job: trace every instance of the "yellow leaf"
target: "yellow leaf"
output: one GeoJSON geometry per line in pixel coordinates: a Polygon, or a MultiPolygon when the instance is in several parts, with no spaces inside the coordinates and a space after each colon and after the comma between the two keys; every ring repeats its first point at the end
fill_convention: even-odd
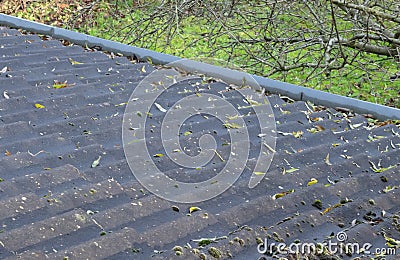
{"type": "Polygon", "coordinates": [[[123,102],[119,104],[114,105],[117,107],[122,106],[129,104],[127,103],[129,102],[123,102]]]}
{"type": "Polygon", "coordinates": [[[391,248],[400,248],[400,240],[397,240],[388,236],[384,233],[384,237],[386,241],[386,245],[391,248]]]}
{"type": "Polygon", "coordinates": [[[37,109],[41,109],[45,108],[45,106],[41,104],[37,103],[36,102],[35,106],[37,109]]]}
{"type": "Polygon", "coordinates": [[[307,183],[307,186],[310,186],[315,184],[318,183],[318,180],[314,178],[310,178],[312,179],[307,183]]]}
{"type": "Polygon", "coordinates": [[[298,168],[291,167],[290,169],[286,170],[285,169],[285,173],[292,173],[299,170],[298,168]]]}
{"type": "Polygon", "coordinates": [[[143,73],[146,73],[145,66],[143,66],[141,70],[143,73]]]}
{"type": "Polygon", "coordinates": [[[70,58],[69,59],[70,63],[73,65],[75,65],[84,64],[84,63],[76,61],[70,58]]]}
{"type": "Polygon", "coordinates": [[[193,206],[189,208],[189,213],[193,213],[193,212],[201,210],[199,207],[193,206]]]}
{"type": "Polygon", "coordinates": [[[296,190],[292,189],[290,190],[278,193],[272,196],[272,199],[275,200],[282,197],[286,195],[294,192],[296,190]]]}
{"type": "Polygon", "coordinates": [[[282,197],[286,195],[283,191],[282,193],[278,193],[272,196],[272,199],[275,200],[282,197]]]}
{"type": "Polygon", "coordinates": [[[261,106],[262,104],[256,101],[249,98],[246,98],[246,99],[250,105],[255,106],[261,106]]]}
{"type": "Polygon", "coordinates": [[[301,138],[303,134],[303,131],[299,130],[301,131],[296,131],[292,132],[292,135],[296,138],[301,138]]]}
{"type": "Polygon", "coordinates": [[[223,124],[224,127],[230,129],[237,129],[242,128],[242,126],[236,123],[227,123],[223,124]]]}
{"type": "Polygon", "coordinates": [[[155,157],[161,157],[165,156],[161,153],[158,153],[153,156],[155,157]]]}
{"type": "Polygon", "coordinates": [[[313,127],[314,128],[308,129],[307,130],[307,131],[313,134],[317,133],[319,131],[317,129],[313,127]]]}
{"type": "Polygon", "coordinates": [[[225,117],[229,120],[233,120],[239,118],[239,115],[235,114],[237,115],[231,116],[227,116],[225,117]]]}
{"type": "Polygon", "coordinates": [[[256,175],[264,175],[265,173],[264,172],[260,172],[256,171],[257,172],[252,172],[256,175]]]}
{"type": "Polygon", "coordinates": [[[330,211],[331,211],[333,207],[329,207],[325,209],[322,213],[322,215],[324,215],[330,211]]]}

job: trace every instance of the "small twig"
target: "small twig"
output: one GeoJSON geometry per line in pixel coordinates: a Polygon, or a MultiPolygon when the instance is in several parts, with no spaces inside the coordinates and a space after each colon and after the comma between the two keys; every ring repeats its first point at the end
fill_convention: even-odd
{"type": "Polygon", "coordinates": [[[216,149],[213,149],[213,150],[218,157],[219,157],[222,162],[225,162],[224,158],[220,155],[216,149]]]}
{"type": "Polygon", "coordinates": [[[41,150],[35,154],[32,154],[28,149],[28,154],[32,156],[33,157],[35,157],[41,153],[45,153],[50,154],[50,152],[47,152],[43,150],[41,150]]]}

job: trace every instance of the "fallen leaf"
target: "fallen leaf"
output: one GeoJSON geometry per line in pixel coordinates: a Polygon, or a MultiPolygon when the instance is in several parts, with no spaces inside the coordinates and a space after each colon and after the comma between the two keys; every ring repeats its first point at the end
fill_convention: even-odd
{"type": "Polygon", "coordinates": [[[67,81],[62,82],[60,81],[54,80],[53,88],[58,89],[69,87],[74,85],[76,84],[68,84],[67,81]]]}
{"type": "Polygon", "coordinates": [[[160,110],[160,111],[164,113],[168,111],[167,110],[163,108],[160,104],[156,103],[153,104],[160,110]]]}
{"type": "Polygon", "coordinates": [[[280,193],[278,193],[272,196],[272,199],[275,200],[282,197],[286,195],[286,193],[282,192],[280,193]]]}
{"type": "Polygon", "coordinates": [[[330,157],[329,153],[328,153],[325,159],[325,163],[328,165],[332,165],[332,163],[330,161],[330,157]]]}
{"type": "Polygon", "coordinates": [[[70,63],[73,65],[75,65],[84,64],[84,63],[76,61],[71,58],[69,58],[70,63]]]}
{"type": "Polygon", "coordinates": [[[307,183],[307,186],[310,186],[315,184],[318,183],[318,180],[314,178],[310,178],[312,179],[307,183]]]}
{"type": "Polygon", "coordinates": [[[35,106],[37,109],[41,109],[45,108],[45,106],[41,104],[37,103],[36,102],[35,106]]]}
{"type": "Polygon", "coordinates": [[[307,131],[314,134],[315,133],[317,133],[325,130],[325,128],[319,125],[315,125],[317,126],[310,128],[312,129],[307,129],[307,131]]]}
{"type": "Polygon", "coordinates": [[[314,127],[310,129],[307,129],[307,131],[313,134],[318,133],[316,132],[320,132],[315,128],[314,127]]]}
{"type": "Polygon", "coordinates": [[[385,167],[380,167],[379,163],[378,166],[378,167],[371,161],[369,161],[369,162],[371,166],[370,168],[375,172],[377,173],[381,173],[385,171],[396,167],[396,165],[390,165],[389,167],[383,168],[385,167]]]}
{"type": "Polygon", "coordinates": [[[128,104],[128,102],[121,102],[123,103],[116,104],[115,107],[123,106],[128,104]]]}
{"type": "Polygon", "coordinates": [[[91,168],[94,168],[98,166],[100,162],[101,158],[101,156],[99,156],[97,160],[96,158],[95,162],[94,160],[91,166],[91,168]]]}
{"type": "Polygon", "coordinates": [[[10,153],[7,149],[5,152],[6,157],[7,156],[11,156],[11,151],[10,153]]]}
{"type": "Polygon", "coordinates": [[[321,121],[324,120],[320,117],[314,117],[316,118],[311,118],[309,119],[313,122],[321,121]]]}
{"type": "Polygon", "coordinates": [[[343,206],[345,203],[339,203],[337,204],[336,204],[325,209],[321,214],[324,215],[333,209],[336,208],[343,206]]]}
{"type": "Polygon", "coordinates": [[[10,98],[7,91],[5,91],[3,92],[3,96],[5,99],[9,99],[10,98]]]}
{"type": "Polygon", "coordinates": [[[201,209],[201,208],[194,206],[193,206],[189,208],[189,212],[190,214],[194,212],[202,210],[201,209]]]}
{"type": "Polygon", "coordinates": [[[230,129],[237,129],[242,128],[242,126],[236,123],[227,123],[223,124],[224,127],[230,129]]]}
{"type": "Polygon", "coordinates": [[[67,85],[66,83],[58,83],[60,84],[56,83],[54,85],[53,83],[53,88],[58,89],[64,88],[68,86],[67,85]]]}
{"type": "Polygon", "coordinates": [[[192,134],[192,132],[190,131],[186,131],[185,133],[184,131],[184,136],[187,136],[192,134]]]}
{"type": "Polygon", "coordinates": [[[272,199],[275,200],[282,197],[286,195],[294,192],[294,189],[292,189],[290,190],[278,193],[272,196],[272,199]]]}
{"type": "Polygon", "coordinates": [[[257,101],[251,99],[251,97],[246,97],[247,102],[252,106],[261,106],[262,104],[257,101]]]}
{"type": "MultiPolygon", "coordinates": [[[[239,118],[239,115],[237,114],[233,116],[227,116],[225,117],[229,120],[234,120],[239,118]]],[[[257,136],[262,137],[261,135],[263,134],[260,134],[257,136]]],[[[264,136],[267,134],[262,135],[264,136]]]]}
{"type": "Polygon", "coordinates": [[[299,170],[298,168],[297,168],[292,167],[284,172],[288,173],[292,173],[299,170]]]}
{"type": "Polygon", "coordinates": [[[386,245],[391,248],[400,248],[400,240],[397,240],[388,236],[384,233],[384,237],[386,241],[386,245]]]}
{"type": "Polygon", "coordinates": [[[331,206],[327,208],[322,212],[322,215],[324,215],[333,209],[333,207],[331,206]]]}
{"type": "Polygon", "coordinates": [[[257,172],[252,172],[256,175],[264,175],[265,173],[264,172],[260,172],[256,171],[257,172]]]}
{"type": "Polygon", "coordinates": [[[291,114],[291,112],[286,110],[283,110],[281,107],[280,110],[282,113],[282,114],[287,115],[287,114],[291,114]]]}
{"type": "Polygon", "coordinates": [[[158,153],[153,156],[155,157],[161,157],[165,156],[161,153],[158,153]]]}
{"type": "Polygon", "coordinates": [[[6,73],[8,69],[8,67],[6,66],[0,70],[0,73],[6,73]]]}
{"type": "Polygon", "coordinates": [[[383,192],[386,193],[387,193],[393,190],[398,189],[398,186],[392,186],[388,185],[390,186],[386,186],[384,190],[383,188],[383,192]]]}
{"type": "Polygon", "coordinates": [[[301,131],[296,131],[292,132],[292,135],[296,138],[301,138],[303,134],[303,131],[299,130],[301,131]]]}
{"type": "Polygon", "coordinates": [[[358,123],[360,124],[356,124],[352,125],[354,124],[349,124],[350,128],[351,130],[352,128],[352,130],[357,128],[363,125],[363,123],[358,123]]]}

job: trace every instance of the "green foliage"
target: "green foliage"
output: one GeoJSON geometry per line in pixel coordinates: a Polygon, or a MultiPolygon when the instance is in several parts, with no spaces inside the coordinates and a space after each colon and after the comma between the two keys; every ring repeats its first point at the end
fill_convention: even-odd
{"type": "MultiPolygon", "coordinates": [[[[226,26],[231,26],[238,29],[232,32],[222,31],[217,19],[211,20],[209,16],[205,16],[205,10],[192,10],[188,7],[180,12],[176,12],[176,16],[158,14],[160,1],[110,1],[105,0],[95,1],[82,0],[73,2],[65,0],[55,4],[51,1],[32,1],[23,6],[6,9],[8,1],[5,1],[0,11],[28,19],[68,28],[73,28],[88,34],[118,41],[178,56],[209,62],[211,60],[219,65],[231,67],[238,67],[246,71],[291,83],[377,103],[388,105],[400,108],[400,79],[390,81],[389,77],[396,74],[399,70],[399,65],[394,60],[375,55],[362,53],[355,50],[348,50],[347,56],[355,55],[356,59],[352,62],[337,70],[333,70],[328,73],[322,68],[311,68],[303,67],[287,71],[274,72],[272,68],[268,63],[255,62],[250,53],[260,53],[263,49],[262,44],[255,42],[251,44],[240,44],[234,43],[237,38],[244,39],[256,39],[264,24],[260,24],[258,19],[264,19],[262,12],[257,12],[257,8],[270,8],[265,6],[258,6],[254,2],[238,1],[239,7],[250,10],[254,9],[254,15],[245,17],[223,13],[226,26]]],[[[276,16],[282,24],[291,24],[292,26],[284,31],[279,28],[266,29],[262,37],[272,37],[272,34],[293,35],[301,31],[305,32],[300,36],[305,38],[310,37],[317,21],[311,19],[300,21],[294,19],[296,13],[304,11],[293,3],[288,10],[288,14],[276,16]]],[[[270,53],[265,53],[265,57],[259,57],[267,60],[270,56],[280,57],[285,52],[285,60],[290,61],[309,63],[315,62],[324,50],[316,45],[310,48],[300,48],[294,45],[287,45],[282,49],[276,48],[270,53]]],[[[343,20],[338,19],[338,27],[350,35],[353,28],[351,24],[343,20]]],[[[172,14],[175,12],[174,4],[165,8],[172,14]]],[[[322,12],[326,10],[326,5],[315,6],[322,12]]],[[[335,62],[339,65],[343,60],[339,57],[335,62]]]]}

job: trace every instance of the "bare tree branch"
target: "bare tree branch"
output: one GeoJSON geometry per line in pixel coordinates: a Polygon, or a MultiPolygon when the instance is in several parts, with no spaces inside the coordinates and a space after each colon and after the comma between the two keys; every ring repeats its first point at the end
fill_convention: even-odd
{"type": "Polygon", "coordinates": [[[381,12],[372,8],[370,8],[364,5],[353,4],[347,1],[343,0],[332,0],[333,3],[337,5],[344,6],[353,9],[365,12],[366,13],[379,17],[386,19],[393,22],[400,23],[400,17],[398,16],[394,16],[387,13],[381,12]]]}

